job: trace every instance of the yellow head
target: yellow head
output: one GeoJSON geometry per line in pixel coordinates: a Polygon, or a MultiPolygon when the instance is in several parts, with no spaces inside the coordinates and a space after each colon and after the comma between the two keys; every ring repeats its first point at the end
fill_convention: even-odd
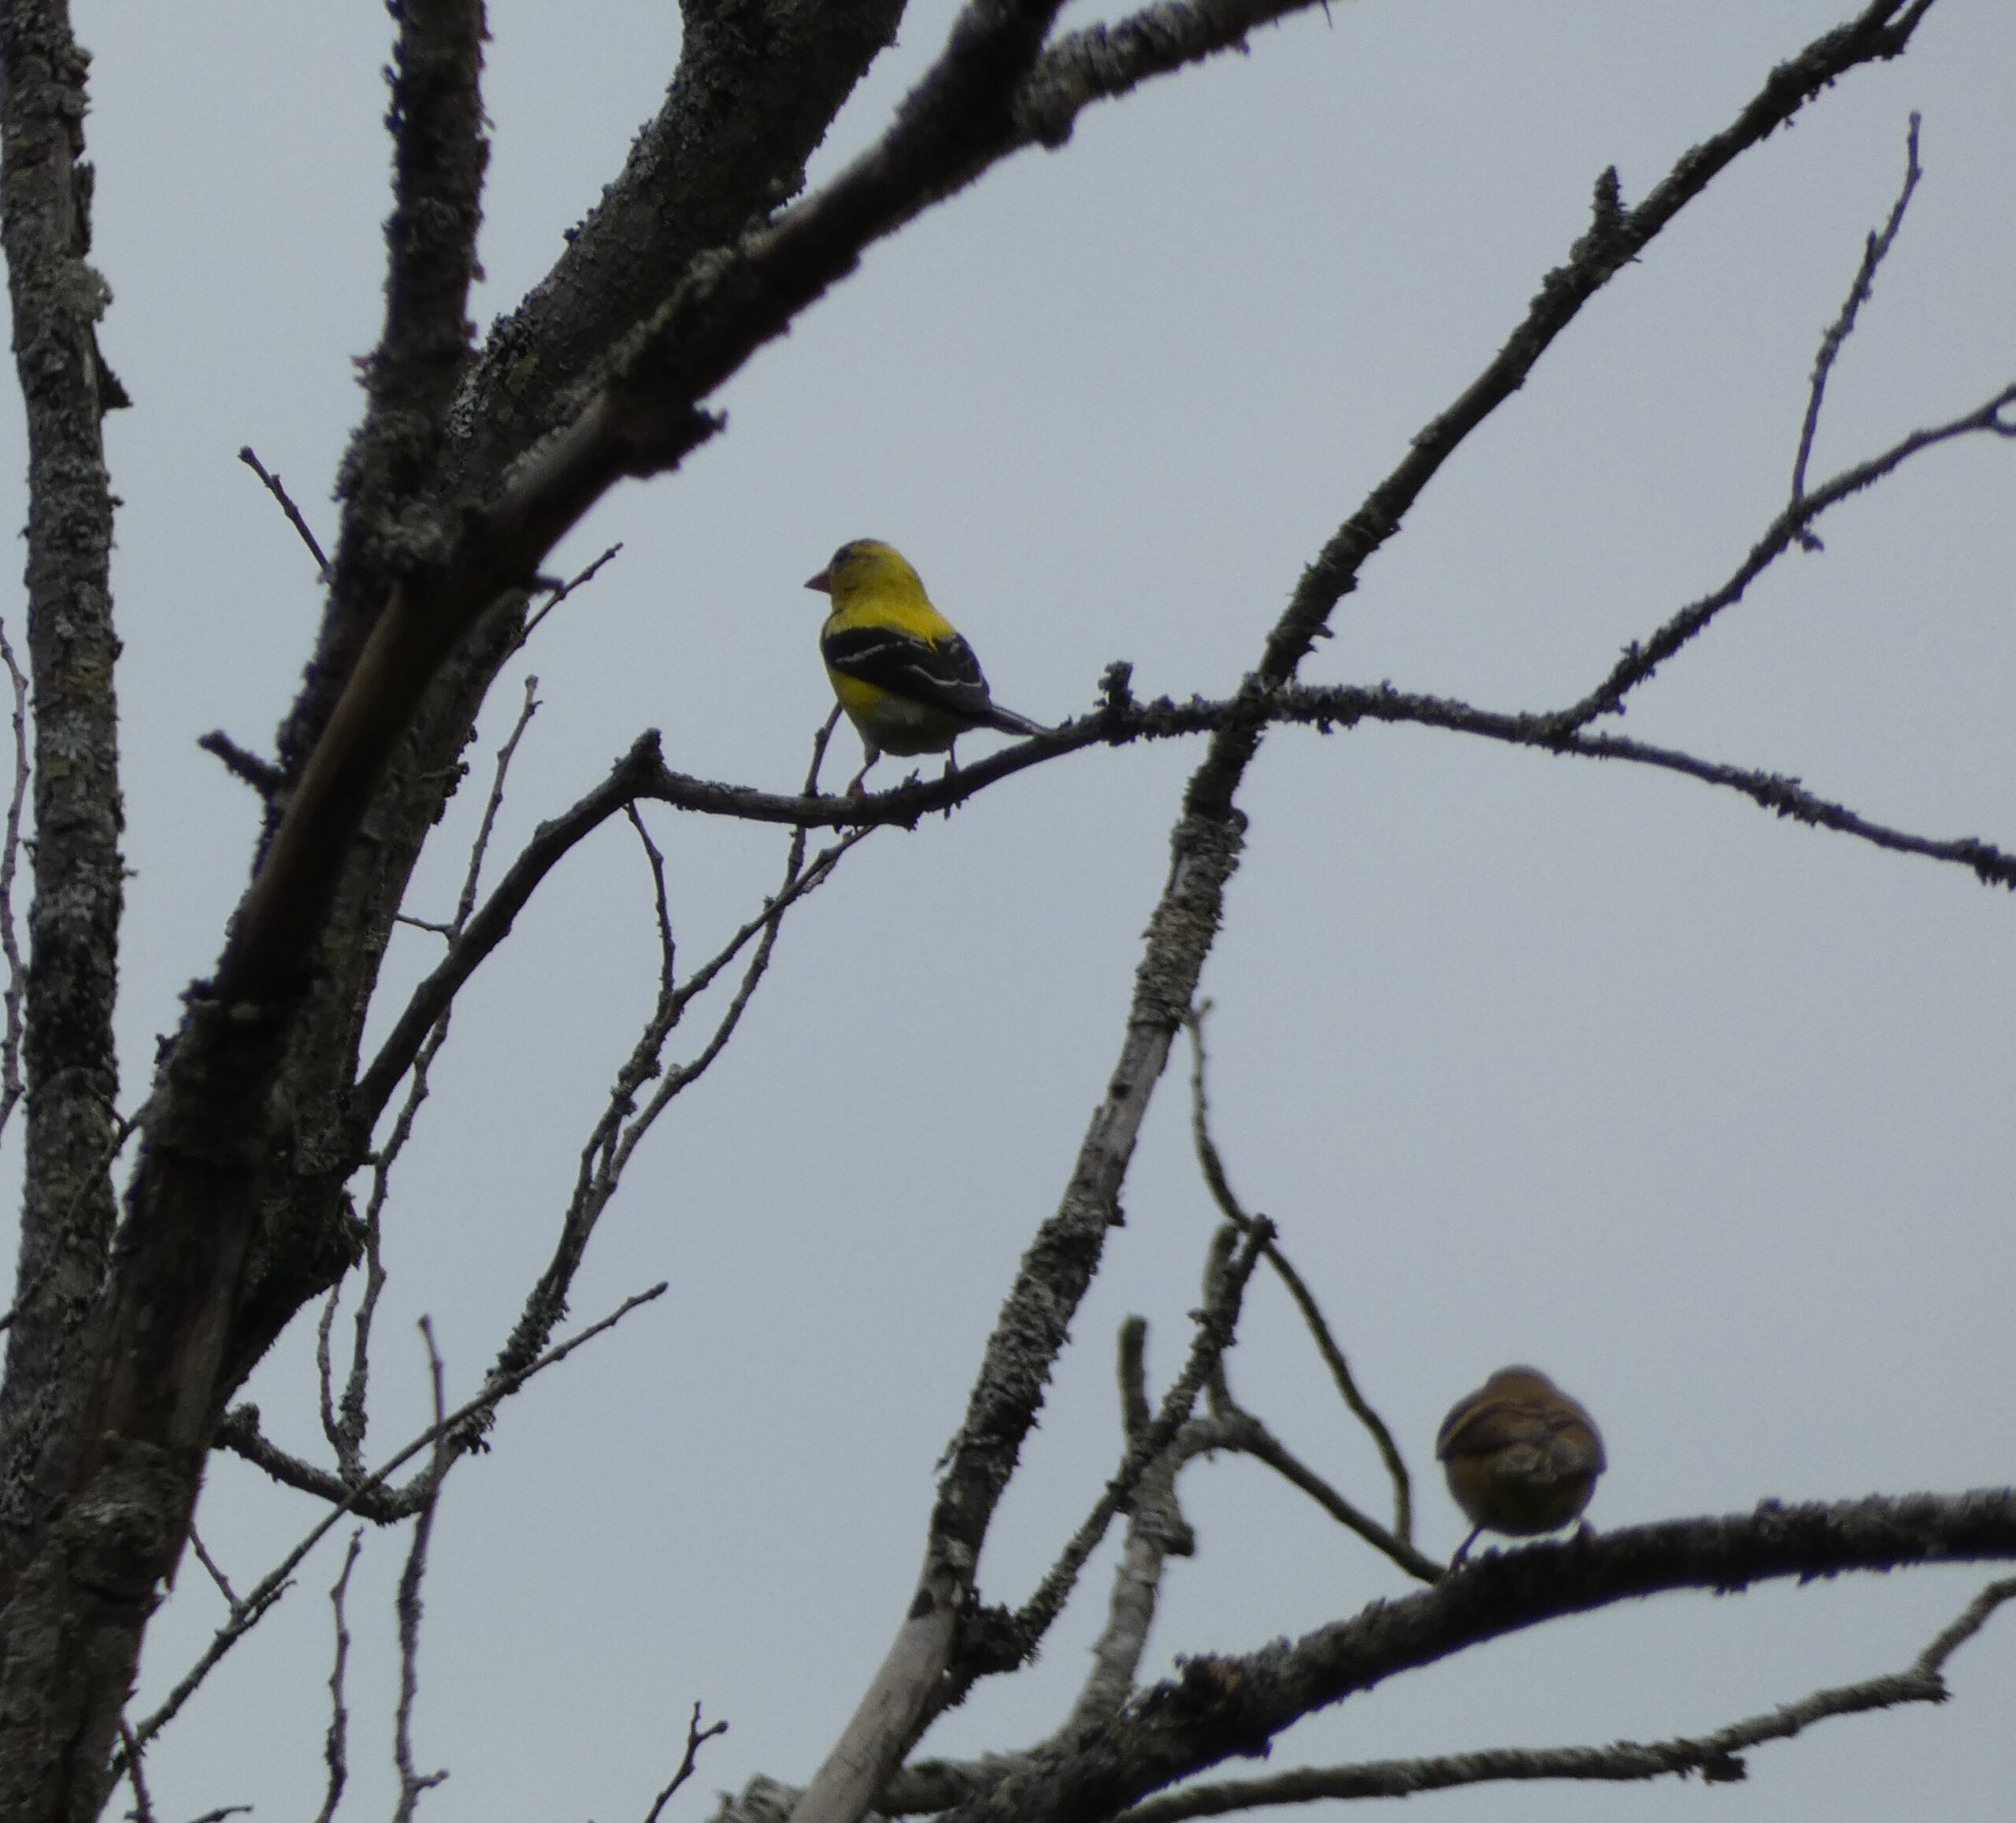
{"type": "Polygon", "coordinates": [[[876,539],[854,539],[836,550],[827,567],[807,581],[806,587],[830,595],[836,610],[843,611],[854,602],[873,595],[919,600],[925,599],[923,585],[916,571],[894,547],[876,539]]]}

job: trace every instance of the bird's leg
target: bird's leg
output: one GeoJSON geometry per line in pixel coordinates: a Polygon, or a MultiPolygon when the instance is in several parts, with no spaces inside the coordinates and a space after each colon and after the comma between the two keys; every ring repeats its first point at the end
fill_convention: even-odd
{"type": "Polygon", "coordinates": [[[865,795],[864,781],[868,773],[882,754],[880,747],[864,738],[864,761],[862,767],[846,788],[846,795],[849,798],[858,799],[865,795]]]}
{"type": "MultiPolygon", "coordinates": [[[[941,776],[941,783],[949,784],[954,779],[958,770],[956,758],[956,735],[947,744],[946,764],[941,776]]],[[[956,803],[948,802],[941,813],[948,821],[956,803]]]]}
{"type": "Polygon", "coordinates": [[[1474,1527],[1462,1541],[1452,1557],[1449,1567],[1452,1572],[1462,1566],[1470,1548],[1484,1529],[1480,1525],[1474,1527]]]}

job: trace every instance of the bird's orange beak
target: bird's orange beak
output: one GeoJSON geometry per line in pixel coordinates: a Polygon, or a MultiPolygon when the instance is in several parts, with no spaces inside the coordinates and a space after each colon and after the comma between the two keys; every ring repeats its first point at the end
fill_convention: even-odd
{"type": "Polygon", "coordinates": [[[829,569],[822,569],[809,580],[804,585],[808,589],[830,594],[831,591],[829,569]]]}

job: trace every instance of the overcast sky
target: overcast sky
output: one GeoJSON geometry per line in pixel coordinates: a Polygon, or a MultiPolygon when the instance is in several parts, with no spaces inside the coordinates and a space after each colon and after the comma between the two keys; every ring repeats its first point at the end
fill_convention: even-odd
{"type": "MultiPolygon", "coordinates": [[[[1253,819],[1208,973],[1218,1135],[1233,1178],[1311,1282],[1415,1472],[1424,1547],[1453,1549],[1462,1529],[1431,1458],[1446,1406],[1492,1368],[1528,1358],[1573,1391],[1603,1427],[1595,1525],[2010,1480],[2016,904],[1962,872],[1781,823],[1727,792],[1413,730],[1271,736],[1241,801],[1253,819]]],[[[838,543],[865,534],[897,543],[969,636],[1002,702],[1044,720],[1084,710],[1116,658],[1137,688],[1220,695],[1251,663],[1301,567],[1469,380],[1587,222],[1591,183],[1614,163],[1632,202],[1850,2],[1488,4],[1362,0],[1089,114],[1058,155],[1027,154],[876,250],[720,401],[729,432],[682,472],[613,495],[550,567],[623,553],[502,680],[483,726],[487,750],[508,728],[527,669],[544,706],[520,751],[498,856],[661,727],[675,766],[789,789],[830,702],[802,587],[838,543]]],[[[996,1309],[1035,1225],[1054,1206],[1119,1041],[1141,932],[1195,746],[1081,754],[913,832],[879,833],[788,924],[770,980],[713,1073],[648,1141],[576,1284],[585,1321],[660,1278],[669,1295],[517,1399],[447,1485],[428,1588],[415,1752],[452,1772],[428,1817],[641,1818],[699,1699],[731,1729],[673,1813],[691,1821],[758,1770],[802,1780],[852,1708],[913,1588],[932,1486],[996,1309]]],[[[1922,114],[1927,176],[1828,403],[1818,472],[1987,398],[2013,376],[2016,320],[2016,13],[2003,0],[1940,0],[1906,58],[1858,72],[1751,154],[1624,274],[1440,477],[1370,566],[1310,677],[1541,710],[1581,695],[1621,647],[1719,583],[1780,508],[1809,372],[1922,114]]],[[[179,995],[214,958],[254,831],[254,804],[193,742],[217,725],[265,748],[306,655],[318,606],[313,565],[235,452],[280,469],[326,539],[333,469],[360,409],[353,364],[376,339],[387,206],[382,9],[79,0],[94,54],[103,344],[135,408],[111,421],[132,870],[120,1024],[130,1106],[179,995]]],[[[1825,550],[1790,559],[1632,702],[1632,733],[1799,776],[1866,815],[2016,846],[2016,450],[1985,443],[1937,452],[1822,527],[1825,550]]],[[[568,861],[462,1002],[420,1136],[403,1162],[381,1325],[374,1455],[424,1422],[430,1312],[454,1395],[478,1383],[544,1259],[583,1137],[655,984],[649,884],[633,837],[609,828],[568,861]]],[[[1498,1643],[1349,1702],[1277,1747],[1274,1765],[1705,1732],[1821,1687],[1902,1666],[1988,1577],[1946,1571],[1666,1599],[1498,1643]]],[[[1724,1819],[1999,1815],[2016,1782],[2016,1616],[1952,1667],[1955,1702],[1832,1725],[1757,1754],[1746,1785],[1513,1788],[1415,1799],[1422,1817],[1724,1819]]],[[[507,309],[558,250],[655,106],[677,52],[676,9],[495,3],[486,105],[495,129],[475,316],[507,309]]],[[[1024,1598],[1110,1471],[1118,1448],[1111,1347],[1131,1310],[1165,1379],[1185,1346],[1212,1217],[1188,1151],[1183,1082],[1163,1084],[1091,1298],[981,1568],[984,1595],[1024,1598]]],[[[1255,1464],[1200,1465],[1184,1484],[1199,1554],[1173,1569],[1147,1667],[1297,1633],[1410,1585],[1255,1464]]],[[[334,1536],[150,1757],[162,1822],[250,1803],[260,1818],[305,1817],[320,1803],[334,1536]]],[[[1233,1383],[1354,1496],[1383,1502],[1376,1465],[1275,1287],[1249,1302],[1233,1383]]],[[[757,906],[783,839],[656,812],[683,954],[690,959],[757,906]]],[[[1032,1673],[993,1681],[930,1737],[930,1751],[1011,1748],[1061,1719],[1099,1622],[1111,1545],[1032,1673]]],[[[353,1595],[353,1817],[384,1814],[402,1534],[369,1539],[353,1595]]],[[[228,1459],[213,1468],[199,1525],[239,1586],[257,1580],[316,1516],[228,1459]]],[[[951,9],[921,0],[821,152],[816,177],[877,132],[939,47],[951,9]]],[[[222,1617],[193,1564],[148,1637],[140,1708],[173,1682],[222,1617]]],[[[250,1388],[270,1429],[317,1450],[310,1324],[298,1323],[250,1388]]],[[[423,867],[410,909],[447,910],[480,793],[468,791],[423,867]]],[[[387,1002],[434,958],[424,933],[402,934],[387,1002]]]]}

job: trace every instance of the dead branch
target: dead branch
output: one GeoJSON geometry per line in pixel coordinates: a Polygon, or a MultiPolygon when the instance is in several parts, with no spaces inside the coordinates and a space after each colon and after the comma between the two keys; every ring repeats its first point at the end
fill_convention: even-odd
{"type": "Polygon", "coordinates": [[[225,1574],[215,1562],[204,1546],[197,1527],[192,1523],[190,1533],[191,1549],[225,1601],[228,1610],[235,1615],[243,1606],[225,1574]]]}
{"type": "MultiPolygon", "coordinates": [[[[386,1282],[381,1248],[384,1217],[393,1168],[408,1142],[429,1090],[430,1069],[449,1036],[452,1002],[443,1002],[412,1061],[406,1096],[391,1132],[370,1159],[371,1183],[364,1221],[365,1285],[354,1320],[350,1365],[339,1406],[333,1406],[328,1336],[340,1295],[340,1284],[330,1290],[318,1338],[318,1369],[324,1428],[346,1481],[361,1475],[361,1448],[366,1429],[370,1339],[376,1311],[386,1282]]],[[[494,758],[492,780],[471,847],[454,912],[442,931],[453,951],[471,921],[480,878],[517,748],[539,707],[536,676],[527,675],[518,716],[494,758]]]]}
{"type": "MultiPolygon", "coordinates": [[[[1109,1603],[1106,1622],[1091,1650],[1092,1669],[1057,1738],[1067,1739],[1119,1712],[1132,1696],[1157,1606],[1162,1573],[1168,1556],[1192,1554],[1195,1537],[1181,1512],[1176,1488],[1180,1434],[1145,1468],[1128,1502],[1129,1521],[1109,1603]]],[[[1124,1435],[1131,1444],[1148,1435],[1152,1424],[1147,1389],[1145,1352],[1147,1321],[1136,1315],[1123,1323],[1118,1339],[1118,1365],[1124,1435]]]]}
{"type": "Polygon", "coordinates": [[[1769,1742],[1792,1739],[1819,1721],[1914,1703],[1943,1703],[1949,1695],[1941,1673],[1953,1650],[1979,1630],[1996,1608],[2016,1595],[2016,1579],[1990,1584],[1906,1670],[1828,1689],[1703,1736],[1647,1743],[1619,1742],[1603,1747],[1486,1750],[1452,1755],[1294,1770],[1263,1779],[1212,1782],[1153,1798],[1121,1813],[1120,1823],[1167,1823],[1263,1806],[1329,1799],[1391,1798],[1484,1782],[1558,1779],[1632,1781],[1699,1773],[1705,1783],[1734,1782],[1747,1776],[1741,1751],[1769,1742]]]}
{"type": "Polygon", "coordinates": [[[1751,584],[1790,549],[1810,543],[1811,526],[1830,509],[1887,478],[1913,458],[1929,450],[1974,435],[2016,439],[2016,384],[2006,386],[1983,403],[1955,418],[1910,433],[1873,457],[1843,469],[1820,487],[1797,498],[1775,517],[1728,580],[1712,593],[1679,610],[1644,642],[1632,641],[1606,677],[1584,698],[1550,719],[1555,732],[1568,734],[1621,708],[1625,695],[1651,677],[1657,668],[1741,599],[1751,584]]]}
{"type": "Polygon", "coordinates": [[[421,1795],[447,1778],[445,1769],[423,1775],[415,1772],[411,1748],[411,1720],[418,1688],[417,1655],[422,1611],[421,1591],[441,1486],[454,1459],[448,1452],[443,1365],[428,1317],[422,1316],[418,1325],[427,1349],[435,1418],[432,1458],[424,1477],[424,1491],[395,1599],[400,1662],[399,1692],[395,1713],[394,1760],[400,1782],[393,1823],[410,1823],[421,1795]]]}
{"type": "Polygon", "coordinates": [[[464,982],[508,935],[518,913],[550,869],[587,835],[634,801],[652,772],[663,770],[656,730],[639,736],[605,781],[562,815],[542,824],[483,905],[450,944],[448,954],[418,987],[387,1035],[376,1057],[360,1077],[351,1099],[353,1117],[360,1132],[367,1132],[464,982]]]}
{"type": "Polygon", "coordinates": [[[1665,1522],[1484,1554],[1424,1592],[1376,1603],[1358,1615],[1245,1655],[1191,1659],[1177,1677],[1144,1693],[1094,1740],[945,1814],[950,1823],[1088,1823],[1232,1755],[1257,1755],[1292,1721],[1407,1670],[1548,1620],[1672,1591],[1702,1588],[1728,1593],[1769,1580],[1811,1580],[1852,1571],[1883,1571],[1921,1564],[2016,1559],[2016,1488],[1789,1506],[1767,1501],[1751,1514],[1665,1522]]]}
{"type": "Polygon", "coordinates": [[[534,613],[528,617],[517,639],[516,646],[522,649],[546,618],[565,600],[591,582],[599,571],[621,552],[624,546],[619,542],[610,547],[572,578],[552,587],[547,600],[534,613]]]}
{"type": "Polygon", "coordinates": [[[728,1732],[728,1723],[720,1721],[703,1729],[701,1725],[702,1706],[696,1699],[692,1707],[683,1757],[670,1781],[658,1795],[645,1818],[644,1823],[656,1823],[665,1805],[696,1770],[699,1751],[706,1742],[728,1732]]]}
{"type": "MultiPolygon", "coordinates": [[[[794,832],[780,889],[683,984],[675,980],[673,942],[660,855],[647,836],[643,842],[652,873],[661,955],[659,983],[653,1008],[630,1054],[617,1073],[604,1109],[582,1150],[576,1180],[552,1258],[525,1300],[519,1320],[498,1360],[503,1372],[538,1351],[565,1311],[569,1290],[596,1225],[614,1195],[634,1151],[671,1102],[710,1069],[728,1041],[766,973],[783,918],[793,906],[824,884],[869,831],[855,830],[806,861],[806,832],[794,832]],[[687,1062],[667,1071],[662,1052],[687,1010],[753,942],[754,947],[736,990],[707,1040],[687,1062]],[[658,1084],[640,1110],[636,1099],[654,1076],[658,1084]]],[[[836,710],[815,737],[806,788],[813,791],[837,716],[836,710]]]]}
{"type": "MultiPolygon", "coordinates": [[[[1907,137],[1907,169],[1900,191],[1884,228],[1867,236],[1863,258],[1840,313],[1823,336],[1810,381],[1807,404],[1794,462],[1789,499],[1796,506],[1805,497],[1805,477],[1832,369],[1855,326],[1861,306],[1870,299],[1877,271],[1894,244],[1922,172],[1918,160],[1921,116],[1914,111],[1910,117],[1907,137]]],[[[1802,548],[1816,552],[1821,548],[1818,538],[1808,531],[1799,538],[1802,548]]]]}
{"type": "MultiPolygon", "coordinates": [[[[1312,1293],[1282,1251],[1277,1237],[1269,1239],[1263,1251],[1301,1313],[1344,1403],[1371,1437],[1393,1484],[1395,1516],[1391,1537],[1403,1547],[1412,1547],[1411,1489],[1409,1472],[1387,1425],[1358,1391],[1345,1357],[1312,1293]]],[[[1191,1099],[1193,1141],[1206,1182],[1225,1217],[1244,1232],[1252,1222],[1233,1192],[1220,1154],[1210,1133],[1206,1082],[1206,1055],[1203,1027],[1211,1006],[1207,1000],[1194,1007],[1185,1017],[1192,1045],[1191,1099]]],[[[1340,1517],[1350,1505],[1333,1495],[1332,1510],[1340,1517]]],[[[1402,1562],[1418,1575],[1419,1565],[1402,1562]]]]}
{"type": "Polygon", "coordinates": [[[1203,1307],[1192,1314],[1197,1330],[1184,1369],[1165,1395],[1154,1421],[1130,1438],[1121,1463],[1086,1519],[1032,1595],[1014,1616],[1014,1636],[1022,1646],[1025,1658],[1035,1649],[1067,1599],[1081,1569],[1115,1514],[1128,1507],[1149,1467],[1173,1445],[1222,1354],[1233,1343],[1243,1299],[1252,1272],[1273,1230],[1263,1217],[1252,1221],[1203,1307]]]}
{"type": "Polygon", "coordinates": [[[270,803],[285,787],[285,776],[278,766],[241,746],[220,729],[213,729],[197,738],[196,747],[220,760],[228,771],[270,803]]]}
{"type": "Polygon", "coordinates": [[[242,446],[238,454],[239,461],[251,469],[272,496],[316,561],[319,576],[328,576],[330,564],[312,529],[284,487],[278,474],[267,470],[250,445],[242,446]]]}
{"type": "Polygon", "coordinates": [[[118,1728],[126,1757],[126,1771],[135,1798],[135,1809],[132,1814],[134,1823],[155,1823],[154,1810],[144,1776],[143,1756],[135,1743],[130,1727],[122,1716],[118,1728]]]}
{"type": "MultiPolygon", "coordinates": [[[[415,1455],[433,1447],[444,1431],[452,1431],[510,1396],[534,1377],[617,1324],[633,1310],[658,1298],[669,1288],[662,1282],[628,1299],[609,1315],[541,1354],[536,1360],[509,1374],[494,1376],[476,1396],[415,1439],[354,1488],[347,1490],[287,1556],[245,1597],[240,1612],[218,1632],[195,1663],[136,1732],[143,1747],[181,1709],[219,1661],[270,1609],[289,1588],[294,1572],[326,1532],[387,1484],[393,1473],[415,1455]]],[[[415,1478],[414,1488],[424,1488],[431,1469],[415,1478]]]]}
{"type": "Polygon", "coordinates": [[[345,1680],[351,1637],[346,1625],[345,1602],[349,1580],[361,1550],[363,1533],[361,1528],[353,1531],[339,1577],[329,1591],[335,1627],[335,1647],[330,1678],[331,1721],[324,1738],[324,1761],[328,1773],[324,1799],[315,1823],[332,1823],[347,1781],[347,1712],[345,1703],[345,1680]]]}

